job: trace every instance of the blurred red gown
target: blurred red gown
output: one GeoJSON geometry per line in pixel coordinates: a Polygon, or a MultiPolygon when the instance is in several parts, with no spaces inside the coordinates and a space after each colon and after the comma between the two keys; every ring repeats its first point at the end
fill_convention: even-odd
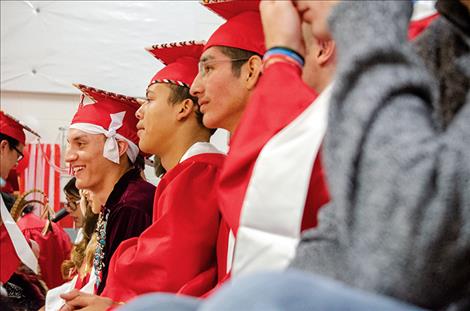
{"type": "Polygon", "coordinates": [[[50,288],[54,288],[64,283],[66,281],[62,278],[61,269],[61,265],[64,260],[69,259],[72,245],[68,234],[58,225],[54,223],[52,225],[52,231],[48,232],[44,237],[41,233],[46,224],[46,220],[42,219],[33,213],[29,213],[20,218],[17,222],[18,226],[27,240],[31,239],[38,243],[40,250],[40,255],[38,261],[40,268],[42,277],[49,289],[50,288]]]}

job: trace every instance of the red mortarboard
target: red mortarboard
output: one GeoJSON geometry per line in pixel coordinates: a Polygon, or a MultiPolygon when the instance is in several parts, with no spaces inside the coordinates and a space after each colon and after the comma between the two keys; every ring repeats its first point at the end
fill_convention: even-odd
{"type": "Polygon", "coordinates": [[[139,152],[137,130],[136,126],[138,121],[135,115],[140,106],[136,98],[122,95],[98,89],[80,84],[74,84],[80,91],[94,101],[91,103],[83,103],[83,98],[72,120],[70,128],[78,129],[91,134],[104,134],[107,138],[103,153],[104,156],[115,163],[119,163],[119,157],[116,139],[127,140],[129,147],[127,153],[132,162],[134,162],[139,152]]]}
{"type": "Polygon", "coordinates": [[[224,46],[242,49],[262,55],[265,53],[264,35],[259,10],[259,0],[232,0],[222,1],[218,0],[214,1],[206,0],[202,4],[228,21],[219,27],[211,36],[204,48],[206,50],[213,46],[224,46]]]}
{"type": "Polygon", "coordinates": [[[156,83],[170,83],[182,86],[190,87],[198,72],[198,61],[204,47],[205,42],[188,41],[184,42],[178,42],[161,44],[155,45],[146,49],[164,64],[167,65],[157,73],[151,80],[149,85],[156,83]]]}
{"type": "Polygon", "coordinates": [[[15,139],[24,145],[26,139],[24,129],[39,137],[41,136],[35,132],[27,126],[23,124],[18,120],[5,112],[0,110],[0,133],[1,133],[15,139]]]}

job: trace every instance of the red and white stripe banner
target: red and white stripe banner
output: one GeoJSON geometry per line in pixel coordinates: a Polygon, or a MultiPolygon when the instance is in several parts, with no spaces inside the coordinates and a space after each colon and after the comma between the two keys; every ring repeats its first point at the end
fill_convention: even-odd
{"type": "MultiPolygon", "coordinates": [[[[57,212],[60,208],[60,193],[61,189],[60,182],[60,173],[61,152],[59,144],[37,144],[28,144],[24,147],[29,155],[29,162],[25,170],[20,175],[20,193],[23,193],[32,189],[38,189],[44,191],[49,201],[49,205],[57,212]]],[[[34,194],[36,199],[42,199],[39,194],[34,194]]]]}

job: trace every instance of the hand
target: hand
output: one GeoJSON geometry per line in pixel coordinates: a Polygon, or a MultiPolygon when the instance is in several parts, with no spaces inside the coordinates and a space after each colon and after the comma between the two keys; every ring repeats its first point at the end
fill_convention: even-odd
{"type": "Polygon", "coordinates": [[[59,296],[67,302],[59,311],[70,311],[74,310],[91,311],[105,311],[115,303],[112,300],[106,297],[100,297],[100,296],[83,293],[75,289],[68,293],[62,294],[59,296]]]}
{"type": "Polygon", "coordinates": [[[277,46],[289,47],[304,56],[305,50],[302,38],[300,17],[294,5],[291,1],[263,0],[260,4],[260,10],[265,38],[265,44],[267,49],[277,46]]]}
{"type": "Polygon", "coordinates": [[[340,1],[338,0],[324,0],[322,1],[318,0],[314,1],[308,0],[296,0],[294,4],[297,9],[298,13],[301,17],[301,20],[309,24],[312,28],[312,32],[313,36],[320,40],[332,40],[331,35],[328,24],[328,18],[332,10],[340,1]]]}

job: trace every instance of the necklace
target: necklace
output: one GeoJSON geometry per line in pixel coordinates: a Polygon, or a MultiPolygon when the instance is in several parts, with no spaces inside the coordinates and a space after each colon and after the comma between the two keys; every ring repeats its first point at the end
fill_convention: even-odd
{"type": "Polygon", "coordinates": [[[95,288],[96,291],[98,289],[102,280],[102,271],[105,265],[104,260],[105,255],[104,251],[106,243],[106,226],[108,218],[109,213],[109,209],[102,207],[102,211],[100,212],[98,220],[96,229],[97,235],[97,244],[93,261],[93,265],[95,270],[96,279],[95,288]]]}

